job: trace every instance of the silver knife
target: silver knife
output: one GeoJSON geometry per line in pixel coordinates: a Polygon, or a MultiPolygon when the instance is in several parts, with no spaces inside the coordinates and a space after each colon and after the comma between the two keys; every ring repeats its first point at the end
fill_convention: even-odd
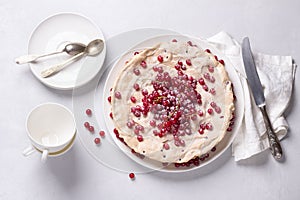
{"type": "Polygon", "coordinates": [[[245,69],[247,77],[248,83],[250,87],[256,104],[260,109],[263,115],[264,120],[266,128],[266,131],[269,141],[271,152],[273,156],[276,160],[280,160],[282,157],[282,149],[278,139],[272,127],[270,120],[266,111],[266,107],[265,98],[262,85],[259,78],[256,68],[256,67],[251,50],[249,39],[248,37],[247,37],[243,39],[242,46],[242,55],[245,69]]]}

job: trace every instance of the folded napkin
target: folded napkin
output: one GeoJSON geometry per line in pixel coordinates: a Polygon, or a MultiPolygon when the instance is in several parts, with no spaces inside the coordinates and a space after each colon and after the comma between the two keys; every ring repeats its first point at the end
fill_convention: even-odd
{"type": "MultiPolygon", "coordinates": [[[[209,38],[208,41],[228,57],[235,68],[240,78],[244,93],[244,101],[245,105],[243,122],[237,135],[232,144],[232,151],[235,161],[246,159],[269,148],[269,144],[263,118],[259,108],[256,106],[248,85],[245,73],[241,52],[241,47],[239,43],[225,32],[221,32],[209,38]]],[[[283,114],[289,103],[292,92],[293,83],[296,66],[293,63],[292,56],[275,56],[252,52],[254,57],[259,77],[264,88],[264,92],[266,100],[267,110],[268,113],[275,132],[280,140],[286,136],[288,128],[288,124],[283,114]]]]}

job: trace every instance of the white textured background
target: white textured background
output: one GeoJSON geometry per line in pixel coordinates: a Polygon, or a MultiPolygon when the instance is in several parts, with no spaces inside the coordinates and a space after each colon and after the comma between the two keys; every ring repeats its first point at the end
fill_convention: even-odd
{"type": "Polygon", "coordinates": [[[182,33],[206,38],[222,30],[229,33],[239,41],[246,35],[251,38],[252,46],[254,50],[270,54],[291,55],[299,64],[300,60],[300,2],[296,0],[283,1],[265,0],[242,1],[236,0],[225,1],[219,0],[212,1],[148,0],[118,0],[90,0],[82,1],[75,0],[27,1],[9,0],[0,0],[0,43],[2,49],[0,55],[0,93],[0,200],[7,200],[21,199],[25,200],[58,199],[166,199],[224,199],[263,200],[280,199],[295,200],[300,199],[300,177],[299,173],[300,159],[300,148],[299,123],[300,113],[298,101],[299,97],[299,73],[296,73],[295,88],[290,107],[286,113],[290,128],[289,135],[282,143],[286,158],[285,163],[278,163],[266,152],[246,161],[239,163],[235,163],[229,150],[225,152],[224,156],[207,168],[184,174],[169,174],[157,172],[138,175],[135,181],[131,181],[126,174],[115,171],[103,166],[94,160],[77,141],[71,151],[64,156],[54,159],[50,159],[46,165],[41,164],[38,153],[28,158],[24,158],[21,153],[28,144],[25,131],[25,117],[32,107],[42,102],[53,101],[72,107],[72,95],[49,89],[35,79],[27,66],[17,66],[14,62],[14,58],[27,52],[27,47],[29,36],[36,25],[50,15],[61,12],[72,12],[81,13],[94,21],[102,30],[107,39],[122,32],[145,27],[152,27],[169,29],[182,33]]]}

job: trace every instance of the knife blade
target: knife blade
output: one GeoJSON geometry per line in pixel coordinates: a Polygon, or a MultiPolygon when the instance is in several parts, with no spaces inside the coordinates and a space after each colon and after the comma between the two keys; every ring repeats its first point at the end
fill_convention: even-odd
{"type": "Polygon", "coordinates": [[[264,120],[265,125],[266,127],[266,131],[268,138],[272,155],[276,160],[280,160],[282,157],[282,149],[279,141],[277,136],[274,131],[267,113],[266,108],[265,98],[262,85],[258,75],[250,44],[248,36],[243,39],[242,46],[242,54],[245,70],[247,76],[247,80],[251,90],[254,99],[256,104],[259,108],[262,113],[264,120]]]}

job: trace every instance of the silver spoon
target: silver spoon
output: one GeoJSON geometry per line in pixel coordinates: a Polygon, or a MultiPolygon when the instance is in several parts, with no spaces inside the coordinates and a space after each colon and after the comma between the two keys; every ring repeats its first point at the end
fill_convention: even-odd
{"type": "Polygon", "coordinates": [[[95,39],[88,44],[84,51],[63,62],[57,65],[55,65],[41,72],[41,76],[44,78],[48,77],[54,74],[55,74],[63,69],[69,64],[82,57],[86,55],[91,56],[95,56],[102,52],[103,48],[104,48],[104,44],[103,40],[99,39],[95,39]]]}
{"type": "Polygon", "coordinates": [[[86,45],[79,43],[69,43],[60,51],[50,53],[41,55],[27,55],[16,58],[15,61],[18,64],[23,64],[27,63],[34,62],[38,59],[44,57],[61,53],[65,52],[70,55],[76,55],[84,51],[86,47],[86,45]]]}

